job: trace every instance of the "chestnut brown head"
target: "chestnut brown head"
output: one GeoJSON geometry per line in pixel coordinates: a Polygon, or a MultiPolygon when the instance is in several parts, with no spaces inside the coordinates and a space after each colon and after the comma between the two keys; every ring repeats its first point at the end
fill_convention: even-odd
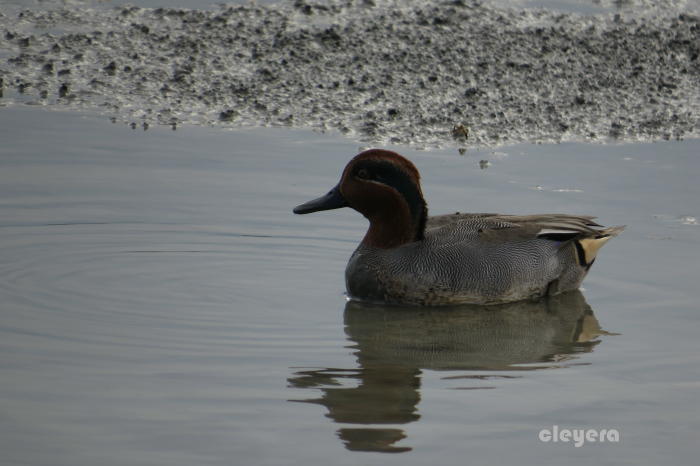
{"type": "Polygon", "coordinates": [[[417,169],[409,160],[392,151],[374,149],[363,152],[354,157],[346,166],[339,183],[325,195],[296,207],[293,212],[302,214],[345,207],[351,207],[364,215],[371,223],[363,243],[369,246],[388,248],[423,239],[423,235],[427,218],[427,209],[420,186],[420,177],[417,169]]]}

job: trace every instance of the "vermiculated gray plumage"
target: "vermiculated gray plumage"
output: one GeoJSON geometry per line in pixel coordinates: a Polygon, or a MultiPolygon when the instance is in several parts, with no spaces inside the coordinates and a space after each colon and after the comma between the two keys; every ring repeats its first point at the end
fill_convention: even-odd
{"type": "MultiPolygon", "coordinates": [[[[585,239],[602,240],[617,235],[623,227],[605,228],[592,221],[593,217],[556,214],[519,216],[491,214],[451,214],[429,218],[424,239],[395,249],[374,248],[361,244],[353,254],[346,269],[346,283],[350,296],[362,299],[393,303],[427,305],[441,305],[461,303],[491,304],[545,296],[579,288],[592,262],[586,262],[585,239]]],[[[592,252],[593,259],[599,245],[592,252]]]]}

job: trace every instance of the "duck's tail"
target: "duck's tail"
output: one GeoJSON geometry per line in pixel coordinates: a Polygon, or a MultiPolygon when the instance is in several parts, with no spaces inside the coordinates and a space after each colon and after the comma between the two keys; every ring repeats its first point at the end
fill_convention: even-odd
{"type": "Polygon", "coordinates": [[[593,263],[599,250],[607,241],[616,236],[625,229],[625,226],[616,226],[597,231],[595,235],[593,235],[577,239],[575,241],[579,262],[584,267],[589,268],[593,263]]]}

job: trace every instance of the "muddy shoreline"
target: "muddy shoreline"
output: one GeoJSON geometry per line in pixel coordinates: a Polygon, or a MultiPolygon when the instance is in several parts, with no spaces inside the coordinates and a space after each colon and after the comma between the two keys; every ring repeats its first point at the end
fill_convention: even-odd
{"type": "Polygon", "coordinates": [[[0,105],[23,103],[98,108],[116,119],[144,127],[155,124],[198,124],[232,126],[287,126],[339,131],[361,141],[430,147],[450,145],[469,146],[535,142],[681,139],[700,136],[700,19],[690,14],[670,11],[650,16],[637,12],[587,16],[544,11],[499,9],[473,1],[332,1],[318,2],[296,1],[273,5],[225,6],[213,11],[160,8],[121,7],[110,9],[88,9],[68,6],[44,11],[0,12],[0,87],[4,92],[0,105]]]}

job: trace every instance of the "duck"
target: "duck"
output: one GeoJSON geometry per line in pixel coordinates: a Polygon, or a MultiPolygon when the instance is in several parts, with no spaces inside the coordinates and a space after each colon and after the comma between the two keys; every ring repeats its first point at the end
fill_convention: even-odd
{"type": "Polygon", "coordinates": [[[324,195],[297,206],[292,210],[296,215],[349,207],[357,211],[369,220],[369,226],[362,240],[349,259],[345,272],[348,299],[376,303],[417,306],[439,306],[465,304],[492,305],[531,299],[536,300],[578,289],[592,266],[601,247],[623,230],[625,226],[605,227],[593,221],[597,217],[561,214],[509,215],[490,213],[458,213],[430,216],[421,188],[419,171],[411,161],[396,152],[382,149],[369,149],[353,157],[346,166],[337,185],[324,195]]]}

